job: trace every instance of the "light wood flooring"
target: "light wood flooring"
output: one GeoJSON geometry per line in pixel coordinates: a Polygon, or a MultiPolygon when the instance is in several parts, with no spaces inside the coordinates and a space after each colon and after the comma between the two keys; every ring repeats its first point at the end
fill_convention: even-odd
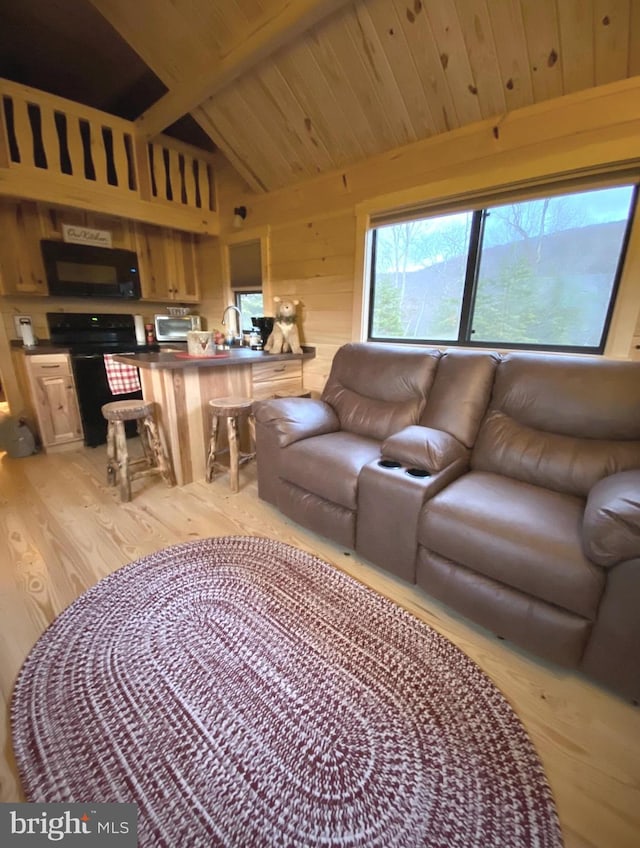
{"type": "Polygon", "coordinates": [[[543,761],[557,802],[567,848],[636,848],[640,843],[640,709],[580,676],[543,663],[457,617],[418,591],[337,546],[291,523],[257,497],[253,463],[241,470],[241,492],[231,496],[225,474],[209,485],[203,482],[172,490],[155,477],[134,482],[132,503],[120,505],[115,490],[105,486],[105,448],[83,449],[68,453],[14,460],[0,453],[0,698],[2,705],[0,772],[0,801],[19,801],[21,792],[12,757],[8,710],[14,679],[28,651],[51,620],[88,587],[123,564],[171,544],[208,536],[252,534],[276,538],[315,553],[399,603],[440,631],[473,658],[498,685],[526,726],[543,761]]]}

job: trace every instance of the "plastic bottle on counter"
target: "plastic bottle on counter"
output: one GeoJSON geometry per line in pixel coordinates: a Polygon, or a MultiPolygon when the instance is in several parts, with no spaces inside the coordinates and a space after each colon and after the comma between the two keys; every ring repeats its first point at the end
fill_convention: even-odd
{"type": "Polygon", "coordinates": [[[146,342],[149,345],[155,344],[155,339],[154,328],[153,324],[149,323],[145,324],[146,342]]]}

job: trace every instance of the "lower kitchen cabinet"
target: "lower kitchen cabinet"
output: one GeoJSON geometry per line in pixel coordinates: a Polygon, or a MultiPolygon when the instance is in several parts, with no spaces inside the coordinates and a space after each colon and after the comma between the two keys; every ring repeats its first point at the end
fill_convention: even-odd
{"type": "Polygon", "coordinates": [[[69,355],[64,353],[30,355],[26,357],[26,370],[29,382],[33,405],[42,444],[45,451],[68,449],[81,445],[83,441],[83,433],[74,379],[69,355]]]}
{"type": "Polygon", "coordinates": [[[302,360],[280,360],[275,362],[253,363],[252,368],[252,395],[255,400],[262,400],[272,398],[278,393],[295,393],[302,390],[302,360]]]}

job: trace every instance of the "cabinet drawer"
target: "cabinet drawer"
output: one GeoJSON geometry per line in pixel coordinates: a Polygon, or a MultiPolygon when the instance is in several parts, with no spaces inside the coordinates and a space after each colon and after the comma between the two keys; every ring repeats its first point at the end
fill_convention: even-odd
{"type": "Polygon", "coordinates": [[[43,354],[28,357],[28,369],[30,373],[34,378],[41,377],[67,375],[71,375],[71,365],[67,354],[43,354]]]}
{"type": "Polygon", "coordinates": [[[296,378],[302,380],[302,366],[301,361],[297,360],[287,361],[282,361],[259,363],[252,364],[252,377],[254,383],[260,383],[283,380],[288,380],[296,378]]]}

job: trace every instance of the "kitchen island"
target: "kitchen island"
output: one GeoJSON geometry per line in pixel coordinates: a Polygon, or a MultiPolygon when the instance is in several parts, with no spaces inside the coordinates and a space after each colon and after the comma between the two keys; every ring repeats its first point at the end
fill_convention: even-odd
{"type": "Polygon", "coordinates": [[[205,357],[192,357],[181,351],[162,351],[154,353],[122,354],[113,357],[117,361],[138,367],[144,400],[154,401],[178,485],[205,479],[210,426],[210,416],[208,404],[211,399],[228,396],[252,397],[257,400],[273,397],[277,393],[295,393],[302,389],[302,365],[304,361],[315,357],[315,349],[303,346],[303,354],[274,354],[242,348],[233,348],[205,357]]]}

